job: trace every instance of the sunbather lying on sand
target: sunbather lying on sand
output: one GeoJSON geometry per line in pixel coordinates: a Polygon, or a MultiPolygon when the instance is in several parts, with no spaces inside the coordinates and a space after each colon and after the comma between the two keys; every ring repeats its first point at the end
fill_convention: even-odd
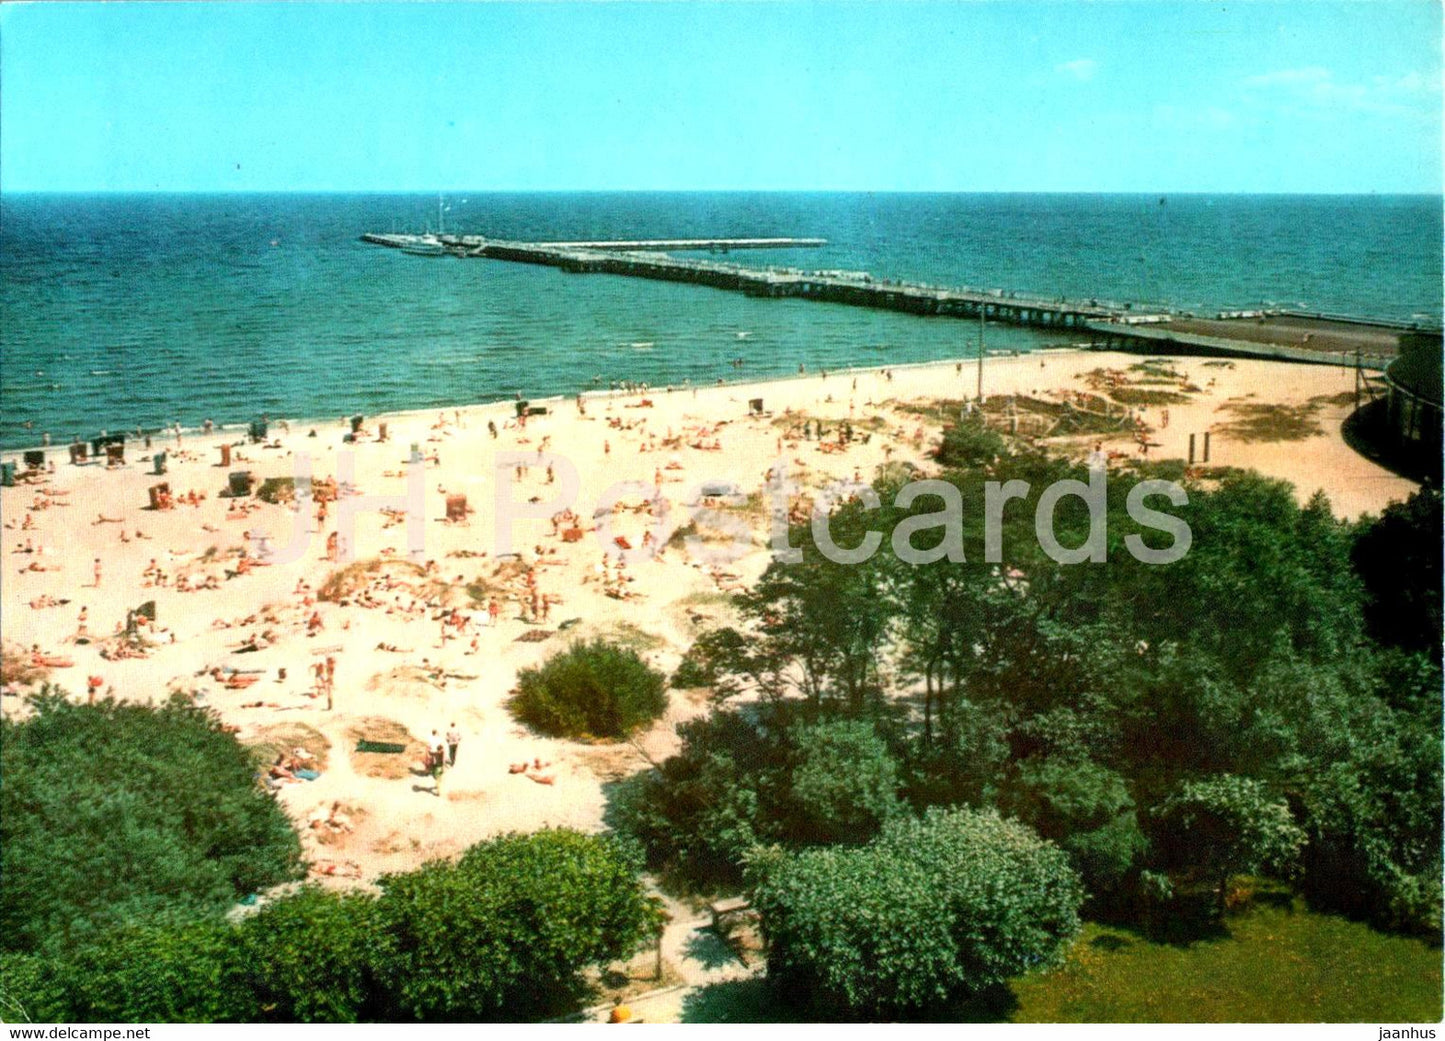
{"type": "Polygon", "coordinates": [[[523,774],[536,783],[549,786],[555,784],[555,776],[550,772],[544,772],[550,764],[535,757],[531,763],[525,762],[510,764],[508,770],[510,775],[523,774]]]}

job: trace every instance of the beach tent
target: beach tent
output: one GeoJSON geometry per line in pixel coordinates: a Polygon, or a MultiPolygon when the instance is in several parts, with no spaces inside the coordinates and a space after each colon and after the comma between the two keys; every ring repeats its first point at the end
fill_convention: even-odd
{"type": "Polygon", "coordinates": [[[749,405],[751,413],[756,414],[761,414],[764,410],[764,399],[760,397],[750,399],[749,405]]]}
{"type": "Polygon", "coordinates": [[[83,442],[77,442],[69,446],[69,450],[70,460],[73,465],[82,465],[88,462],[88,446],[83,442]]]}

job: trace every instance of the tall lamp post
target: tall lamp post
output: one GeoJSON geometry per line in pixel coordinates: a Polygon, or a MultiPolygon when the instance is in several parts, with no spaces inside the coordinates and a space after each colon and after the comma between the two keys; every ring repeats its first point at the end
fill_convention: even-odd
{"type": "Polygon", "coordinates": [[[980,301],[978,350],[977,361],[977,400],[981,408],[983,393],[983,379],[985,348],[984,343],[985,316],[986,304],[980,301]]]}

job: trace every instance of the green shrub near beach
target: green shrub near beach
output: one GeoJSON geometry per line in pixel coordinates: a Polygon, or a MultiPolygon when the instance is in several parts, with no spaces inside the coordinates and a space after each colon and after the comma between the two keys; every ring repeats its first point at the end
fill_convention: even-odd
{"type": "Polygon", "coordinates": [[[537,667],[521,670],[511,708],[518,719],[541,732],[552,736],[624,738],[632,731],[655,720],[666,709],[665,675],[650,667],[636,652],[598,638],[590,642],[579,642],[537,667]]]}
{"type": "Polygon", "coordinates": [[[34,699],[34,715],[22,721],[0,720],[0,878],[0,948],[24,951],[73,945],[108,927],[178,914],[205,915],[219,911],[242,896],[300,875],[300,844],[283,810],[256,785],[253,755],[223,729],[215,715],[179,697],[158,708],[107,700],[94,705],[74,704],[52,691],[34,699]]]}
{"type": "Polygon", "coordinates": [[[135,1022],[357,1022],[529,1020],[567,1013],[589,992],[579,974],[584,968],[629,956],[659,928],[659,913],[638,882],[634,863],[614,840],[563,830],[546,830],[534,834],[505,836],[473,847],[455,863],[437,860],[411,872],[383,877],[381,895],[307,887],[276,899],[236,925],[221,918],[169,918],[102,929],[76,944],[39,955],[0,953],[0,1015],[8,1021],[135,1022]]]}
{"type": "Polygon", "coordinates": [[[828,1009],[884,1019],[924,1013],[958,997],[988,989],[1024,972],[1056,963],[1080,927],[1077,912],[1084,893],[1063,852],[1024,826],[987,812],[932,810],[921,819],[900,819],[886,826],[880,838],[866,847],[826,848],[758,858],[755,870],[761,877],[753,897],[769,942],[769,977],[781,990],[828,1009]]]}

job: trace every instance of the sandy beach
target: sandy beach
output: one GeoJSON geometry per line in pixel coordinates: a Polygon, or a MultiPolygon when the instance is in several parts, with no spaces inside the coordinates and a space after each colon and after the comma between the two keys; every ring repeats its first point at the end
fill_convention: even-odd
{"type": "MultiPolygon", "coordinates": [[[[605,785],[671,753],[677,723],[707,709],[702,697],[674,691],[666,717],[633,743],[592,745],[539,738],[512,720],[504,704],[519,669],[539,663],[575,638],[602,635],[629,644],[669,672],[698,632],[729,617],[728,597],[766,568],[765,510],[739,499],[731,512],[754,530],[743,556],[722,566],[706,566],[676,542],[654,557],[645,532],[663,546],[710,481],[756,494],[778,458],[804,493],[832,481],[867,480],[890,458],[930,470],[940,427],[898,406],[972,395],[976,376],[972,361],[744,384],[615,395],[543,402],[549,411],[520,425],[510,404],[368,418],[356,443],[343,443],[343,424],[270,424],[277,447],[245,443],[244,430],[158,439],[148,454],[132,439],[124,467],[71,466],[62,448],[51,449],[54,475],[2,491],[3,635],[9,661],[35,647],[54,664],[33,671],[83,699],[87,689],[152,702],[183,691],[214,710],[242,741],[293,756],[298,748],[315,757],[318,779],[280,784],[276,795],[297,822],[316,877],[368,879],[453,853],[496,833],[555,825],[600,829],[605,785]],[[224,495],[229,471],[249,470],[258,481],[293,476],[304,457],[316,482],[337,478],[352,485],[326,510],[224,495]],[[401,508],[412,444],[423,456],[421,551],[413,553],[401,508]],[[805,417],[852,424],[870,435],[839,449],[784,435],[805,417]],[[420,767],[425,744],[454,727],[461,737],[455,767],[445,773],[440,795],[420,767]],[[128,612],[154,601],[154,624],[141,626],[145,657],[116,657],[128,612]],[[356,510],[354,546],[327,542],[348,509],[356,510]],[[332,707],[319,689],[315,669],[334,660],[332,707]],[[570,508],[583,535],[570,542],[552,516],[570,508]],[[349,551],[357,562],[325,599],[319,595],[349,551]],[[149,488],[167,482],[174,507],[150,510],[149,488]],[[498,557],[500,522],[511,519],[514,556],[498,557]],[[447,521],[448,496],[465,495],[470,515],[447,521]],[[406,747],[398,753],[354,751],[362,739],[406,747]],[[668,510],[636,511],[659,485],[668,510]],[[619,537],[635,551],[620,572],[614,561],[619,537]],[[150,453],[168,451],[167,474],[153,475],[150,453]],[[231,444],[231,465],[221,466],[221,444],[231,444]]],[[[1187,401],[1145,409],[1149,458],[1185,458],[1190,436],[1211,432],[1210,465],[1251,468],[1293,482],[1302,500],[1322,489],[1340,516],[1352,518],[1406,497],[1415,487],[1357,455],[1341,440],[1340,423],[1351,410],[1355,374],[1350,368],[1188,358],[1169,361],[1187,401]],[[1239,418],[1260,405],[1285,406],[1304,426],[1303,436],[1277,441],[1240,435],[1239,418]]],[[[1047,401],[1097,391],[1099,369],[1139,376],[1137,356],[1078,351],[989,358],[983,385],[995,407],[1015,394],[1047,401]]],[[[1082,457],[1099,436],[1050,438],[1053,451],[1082,457]]],[[[1114,453],[1134,457],[1141,449],[1130,432],[1101,438],[1114,453]]],[[[6,715],[25,712],[21,696],[4,697],[6,715]]]]}

